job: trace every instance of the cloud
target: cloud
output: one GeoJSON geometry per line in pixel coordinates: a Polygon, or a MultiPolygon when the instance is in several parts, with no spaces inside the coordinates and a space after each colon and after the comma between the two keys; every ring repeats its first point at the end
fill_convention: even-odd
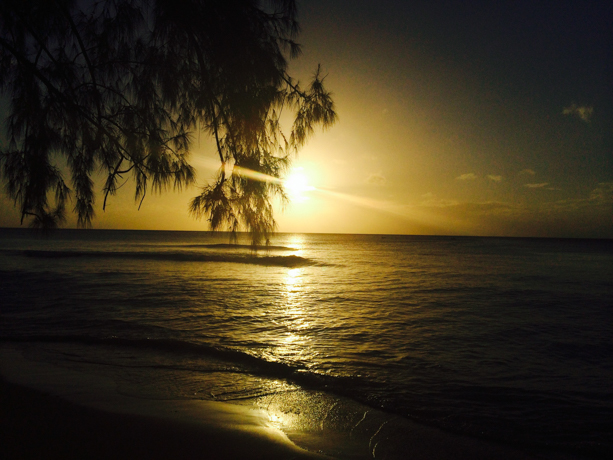
{"type": "Polygon", "coordinates": [[[510,216],[524,214],[526,210],[522,205],[496,201],[474,202],[463,202],[441,199],[432,196],[418,204],[418,208],[440,214],[442,213],[456,220],[464,220],[486,216],[510,216]]]}
{"type": "Polygon", "coordinates": [[[565,107],[562,112],[562,114],[567,115],[575,115],[579,117],[583,122],[589,123],[593,113],[593,107],[589,106],[578,106],[573,103],[569,107],[565,107]]]}
{"type": "MultiPolygon", "coordinates": [[[[590,237],[607,238],[613,237],[613,221],[611,221],[611,211],[613,204],[613,181],[596,184],[589,193],[573,198],[558,200],[510,202],[494,201],[475,201],[465,202],[443,199],[430,192],[423,194],[416,204],[402,208],[408,220],[430,226],[441,234],[455,234],[501,236],[590,237]]],[[[547,190],[550,185],[529,184],[540,190],[547,190]]],[[[558,195],[545,193],[544,197],[558,195]]],[[[539,196],[543,193],[535,191],[539,196]]]]}
{"type": "Polygon", "coordinates": [[[367,177],[366,182],[367,184],[377,186],[381,186],[385,185],[387,179],[383,176],[381,172],[373,174],[372,174],[367,177]]]}
{"type": "Polygon", "coordinates": [[[465,173],[467,174],[463,174],[455,178],[458,180],[466,181],[467,180],[473,180],[477,179],[477,176],[473,173],[465,173]]]}
{"type": "Polygon", "coordinates": [[[528,183],[530,184],[525,184],[524,187],[534,189],[538,188],[542,188],[546,187],[549,183],[528,183]]]}
{"type": "Polygon", "coordinates": [[[542,212],[551,212],[565,214],[583,210],[596,209],[602,209],[606,215],[610,215],[610,210],[613,203],[613,181],[606,183],[599,183],[597,188],[593,189],[587,198],[574,198],[556,201],[545,205],[542,212]]]}
{"type": "Polygon", "coordinates": [[[487,177],[492,181],[497,182],[501,182],[502,180],[502,176],[498,175],[488,175],[487,177]]]}
{"type": "Polygon", "coordinates": [[[457,201],[453,200],[442,199],[437,197],[433,193],[429,192],[423,195],[422,194],[423,201],[419,203],[419,206],[425,207],[440,208],[444,208],[456,206],[459,204],[457,201]]]}
{"type": "Polygon", "coordinates": [[[525,169],[521,171],[520,170],[519,175],[528,175],[532,176],[536,175],[536,172],[534,170],[530,169],[525,169]]]}
{"type": "Polygon", "coordinates": [[[606,204],[613,204],[613,182],[606,183],[599,183],[597,188],[592,191],[589,198],[591,202],[594,202],[606,204]]]}

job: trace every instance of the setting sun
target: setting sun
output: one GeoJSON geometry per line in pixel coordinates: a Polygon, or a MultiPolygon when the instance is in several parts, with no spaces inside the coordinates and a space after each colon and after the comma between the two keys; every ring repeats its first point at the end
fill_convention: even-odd
{"type": "Polygon", "coordinates": [[[304,172],[304,168],[294,168],[287,177],[284,182],[284,186],[289,198],[293,201],[297,201],[299,202],[308,200],[310,198],[304,194],[314,189],[314,187],[309,184],[309,180],[304,172]]]}

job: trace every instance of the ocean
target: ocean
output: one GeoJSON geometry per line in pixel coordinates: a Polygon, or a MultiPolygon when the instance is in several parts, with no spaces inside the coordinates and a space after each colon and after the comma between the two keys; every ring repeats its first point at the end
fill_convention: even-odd
{"type": "MultiPolygon", "coordinates": [[[[145,399],[207,399],[265,406],[282,428],[298,424],[305,430],[344,429],[349,433],[371,416],[400,426],[403,420],[505,445],[521,446],[533,452],[566,454],[576,458],[613,458],[613,240],[306,234],[277,234],[269,247],[251,248],[244,234],[234,241],[225,233],[145,231],[59,230],[45,238],[25,229],[0,229],[0,342],[19,348],[28,358],[113,376],[119,392],[145,399]],[[302,397],[302,411],[287,409],[302,397]],[[359,415],[357,423],[346,414],[347,410],[359,415]]],[[[401,435],[388,435],[385,440],[401,452],[401,435]]],[[[384,422],[371,437],[369,450],[383,433],[384,422]]]]}

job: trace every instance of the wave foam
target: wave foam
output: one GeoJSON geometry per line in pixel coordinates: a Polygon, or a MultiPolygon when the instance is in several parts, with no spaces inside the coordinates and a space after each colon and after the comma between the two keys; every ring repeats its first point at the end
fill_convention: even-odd
{"type": "Polygon", "coordinates": [[[63,258],[101,258],[170,261],[181,262],[214,262],[235,263],[266,266],[277,266],[293,268],[303,266],[318,265],[315,261],[295,255],[283,256],[260,256],[253,254],[207,254],[196,252],[148,252],[144,251],[128,252],[82,251],[52,251],[26,250],[21,253],[27,257],[60,259],[63,258]]]}

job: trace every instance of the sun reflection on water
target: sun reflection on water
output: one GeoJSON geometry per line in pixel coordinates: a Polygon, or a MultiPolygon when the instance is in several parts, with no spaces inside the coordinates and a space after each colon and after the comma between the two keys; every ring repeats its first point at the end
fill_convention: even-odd
{"type": "Polygon", "coordinates": [[[305,292],[303,281],[303,268],[289,269],[284,280],[285,288],[284,293],[286,318],[288,322],[287,325],[293,330],[301,330],[308,326],[309,322],[303,305],[305,292]]]}
{"type": "Polygon", "coordinates": [[[286,287],[286,292],[291,294],[295,293],[295,291],[300,289],[302,273],[303,273],[303,268],[293,268],[289,269],[284,279],[285,289],[286,287]]]}
{"type": "Polygon", "coordinates": [[[296,234],[292,234],[288,241],[288,246],[293,249],[295,250],[294,255],[301,255],[304,249],[305,243],[304,239],[304,235],[296,234]]]}
{"type": "Polygon", "coordinates": [[[305,268],[294,268],[287,270],[282,280],[281,294],[277,312],[279,323],[283,328],[278,340],[275,352],[279,359],[289,361],[295,364],[307,365],[313,353],[310,344],[311,339],[309,333],[313,326],[305,301],[308,289],[304,282],[305,278],[304,273],[305,268]]]}

